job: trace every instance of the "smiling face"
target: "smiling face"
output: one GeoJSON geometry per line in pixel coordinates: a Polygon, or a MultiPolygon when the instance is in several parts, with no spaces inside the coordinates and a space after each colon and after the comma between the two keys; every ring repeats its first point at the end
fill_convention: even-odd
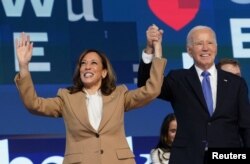
{"type": "Polygon", "coordinates": [[[193,59],[196,66],[197,66],[203,70],[206,70],[210,68],[214,63],[215,58],[217,53],[217,45],[215,35],[211,29],[207,28],[198,28],[200,29],[195,29],[192,31],[191,32],[189,38],[190,41],[187,46],[187,50],[189,54],[193,59]]]}
{"type": "Polygon", "coordinates": [[[93,91],[94,92],[100,89],[102,83],[102,79],[106,77],[107,73],[107,69],[103,69],[102,60],[100,56],[95,52],[89,52],[82,58],[80,66],[80,77],[85,89],[88,89],[93,91]]]}

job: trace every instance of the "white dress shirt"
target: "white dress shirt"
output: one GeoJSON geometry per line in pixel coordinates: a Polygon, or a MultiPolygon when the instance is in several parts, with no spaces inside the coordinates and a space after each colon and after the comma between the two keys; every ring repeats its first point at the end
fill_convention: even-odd
{"type": "Polygon", "coordinates": [[[145,64],[147,64],[151,63],[153,58],[153,54],[148,54],[143,51],[142,54],[142,59],[145,64]]]}
{"type": "Polygon", "coordinates": [[[98,131],[99,126],[101,121],[103,110],[103,103],[102,99],[101,92],[99,91],[94,94],[90,95],[85,89],[87,99],[86,102],[87,106],[88,116],[90,123],[95,130],[98,131]]]}

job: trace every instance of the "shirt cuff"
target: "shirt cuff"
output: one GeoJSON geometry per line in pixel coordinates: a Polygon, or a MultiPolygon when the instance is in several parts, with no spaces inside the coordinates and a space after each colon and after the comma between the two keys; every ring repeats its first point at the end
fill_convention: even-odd
{"type": "Polygon", "coordinates": [[[153,54],[148,54],[143,51],[142,54],[142,59],[145,64],[148,64],[152,62],[153,58],[153,54]]]}

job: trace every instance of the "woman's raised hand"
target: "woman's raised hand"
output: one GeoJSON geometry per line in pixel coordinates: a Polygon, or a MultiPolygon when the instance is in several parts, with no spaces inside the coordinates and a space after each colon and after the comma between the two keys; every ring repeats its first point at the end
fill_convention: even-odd
{"type": "Polygon", "coordinates": [[[30,36],[23,32],[19,35],[21,36],[15,41],[16,43],[16,51],[19,64],[20,72],[21,74],[22,72],[23,71],[28,71],[28,65],[30,61],[32,56],[33,45],[34,44],[30,42],[30,36]]]}

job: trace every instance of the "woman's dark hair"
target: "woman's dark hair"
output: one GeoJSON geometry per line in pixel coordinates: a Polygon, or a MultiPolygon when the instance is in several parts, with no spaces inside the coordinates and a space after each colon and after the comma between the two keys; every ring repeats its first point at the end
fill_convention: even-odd
{"type": "Polygon", "coordinates": [[[176,118],[174,114],[175,113],[171,113],[167,115],[164,120],[161,126],[160,137],[159,141],[156,147],[156,148],[160,148],[166,151],[170,151],[171,145],[169,145],[169,141],[168,141],[166,136],[168,135],[169,127],[171,121],[176,120],[176,118]]]}
{"type": "Polygon", "coordinates": [[[101,52],[97,50],[91,49],[87,49],[81,54],[76,65],[75,71],[73,77],[73,86],[72,86],[68,88],[71,94],[81,91],[83,91],[84,84],[82,82],[80,76],[80,69],[82,60],[88,53],[93,52],[97,53],[101,59],[102,65],[103,65],[103,69],[105,69],[107,70],[107,74],[105,78],[102,79],[101,90],[102,94],[107,95],[111,94],[115,89],[116,87],[116,76],[111,64],[109,60],[104,53],[101,52]]]}

